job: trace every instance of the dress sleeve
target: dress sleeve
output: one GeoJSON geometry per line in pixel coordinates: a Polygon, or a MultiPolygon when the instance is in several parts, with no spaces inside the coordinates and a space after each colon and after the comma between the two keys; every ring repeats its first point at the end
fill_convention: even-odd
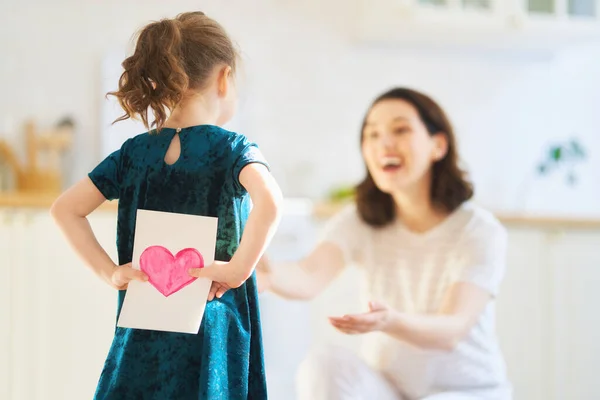
{"type": "Polygon", "coordinates": [[[107,200],[111,200],[118,199],[120,194],[121,180],[121,157],[122,149],[121,149],[114,152],[107,157],[90,172],[88,176],[94,184],[107,200]]]}
{"type": "Polygon", "coordinates": [[[239,180],[239,176],[243,168],[252,163],[257,163],[265,165],[270,170],[270,166],[261,152],[257,144],[248,140],[244,135],[239,135],[234,141],[232,150],[232,176],[235,188],[240,191],[243,191],[244,189],[239,180]]]}
{"type": "Polygon", "coordinates": [[[499,288],[505,274],[506,266],[506,258],[508,237],[506,229],[499,223],[486,226],[476,229],[469,233],[462,245],[466,255],[466,264],[458,281],[468,282],[472,283],[486,290],[494,297],[498,295],[499,288]]]}

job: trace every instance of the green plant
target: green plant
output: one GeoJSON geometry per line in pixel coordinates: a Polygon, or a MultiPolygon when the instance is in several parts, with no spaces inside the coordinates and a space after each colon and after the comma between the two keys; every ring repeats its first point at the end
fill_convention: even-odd
{"type": "Polygon", "coordinates": [[[337,187],[330,191],[329,196],[328,196],[330,201],[334,201],[335,202],[340,201],[344,201],[350,199],[354,196],[355,190],[353,186],[339,186],[341,187],[337,187]]]}
{"type": "Polygon", "coordinates": [[[545,154],[545,158],[538,164],[537,169],[538,174],[544,176],[549,174],[553,171],[559,170],[561,169],[566,170],[566,182],[570,185],[575,185],[577,182],[577,177],[575,171],[575,166],[577,163],[585,160],[587,156],[586,152],[582,144],[577,139],[573,139],[567,142],[554,144],[549,147],[545,154]]]}

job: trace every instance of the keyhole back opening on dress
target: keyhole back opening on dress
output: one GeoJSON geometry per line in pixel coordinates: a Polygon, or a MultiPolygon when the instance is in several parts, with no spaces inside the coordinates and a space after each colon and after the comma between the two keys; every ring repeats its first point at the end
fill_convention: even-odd
{"type": "Polygon", "coordinates": [[[181,142],[179,133],[181,132],[181,128],[177,128],[175,133],[164,156],[164,162],[168,165],[172,165],[176,163],[179,159],[181,155],[181,142]]]}

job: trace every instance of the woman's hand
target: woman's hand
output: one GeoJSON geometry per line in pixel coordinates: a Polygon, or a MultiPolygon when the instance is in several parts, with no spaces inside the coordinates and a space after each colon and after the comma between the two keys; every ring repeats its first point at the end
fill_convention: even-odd
{"type": "Polygon", "coordinates": [[[387,328],[393,312],[394,312],[390,307],[383,303],[375,302],[369,302],[369,311],[361,314],[347,315],[340,317],[330,317],[330,323],[339,331],[346,334],[362,334],[377,331],[385,331],[387,328]]]}
{"type": "Polygon", "coordinates": [[[148,276],[143,272],[139,270],[132,268],[132,262],[119,266],[115,266],[111,275],[110,284],[115,288],[119,290],[123,290],[127,289],[129,282],[133,280],[137,280],[143,282],[148,281],[148,276]]]}

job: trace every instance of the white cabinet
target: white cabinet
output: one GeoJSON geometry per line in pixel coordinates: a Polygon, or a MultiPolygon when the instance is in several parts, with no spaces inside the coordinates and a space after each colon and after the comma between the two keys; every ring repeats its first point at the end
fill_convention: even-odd
{"type": "MultiPolygon", "coordinates": [[[[0,208],[0,400],[75,400],[92,398],[113,334],[117,296],[115,292],[84,267],[69,247],[45,210],[14,210],[0,208]]],[[[566,229],[554,231],[545,227],[518,226],[508,224],[510,241],[507,273],[498,302],[498,334],[507,362],[510,377],[515,387],[515,400],[588,400],[598,398],[600,383],[595,370],[600,363],[600,321],[597,310],[600,298],[600,229],[566,229]]],[[[355,347],[358,339],[337,334],[327,323],[327,316],[351,311],[362,305],[356,303],[357,276],[348,270],[321,296],[310,304],[283,301],[269,294],[261,299],[266,361],[270,379],[269,386],[274,400],[292,400],[295,369],[312,343],[330,342],[355,347]]],[[[314,233],[311,227],[289,216],[270,250],[275,258],[297,258],[313,243],[314,233]]],[[[99,210],[89,218],[101,243],[115,258],[115,212],[99,210]]]]}
{"type": "Polygon", "coordinates": [[[527,52],[552,53],[567,46],[600,40],[600,0],[364,0],[359,13],[355,38],[360,42],[372,44],[402,44],[421,48],[425,47],[467,49],[499,50],[507,52],[527,52]]]}
{"type": "Polygon", "coordinates": [[[598,315],[598,302],[600,298],[600,234],[591,232],[581,231],[555,237],[552,245],[548,264],[554,269],[552,305],[549,315],[551,320],[550,332],[554,340],[552,358],[548,360],[553,372],[549,381],[555,383],[555,399],[595,399],[600,397],[600,381],[597,375],[597,369],[600,364],[600,319],[598,315]]]}
{"type": "Polygon", "coordinates": [[[6,222],[4,220],[5,216],[0,213],[0,399],[10,399],[10,385],[11,379],[10,375],[11,357],[11,328],[11,304],[10,300],[11,296],[11,251],[10,234],[9,230],[5,228],[6,222]]]}
{"type": "Polygon", "coordinates": [[[512,227],[510,231],[510,244],[507,274],[498,303],[498,332],[508,364],[508,370],[515,387],[515,400],[539,400],[586,400],[598,398],[600,391],[600,381],[596,376],[596,369],[600,362],[600,320],[597,316],[597,305],[600,300],[600,230],[582,230],[550,231],[528,228],[512,227]]]}
{"type": "MultiPolygon", "coordinates": [[[[0,209],[0,294],[1,298],[0,323],[0,398],[9,400],[88,399],[92,397],[113,334],[117,296],[116,292],[98,279],[85,268],[66,243],[46,211],[0,209]]],[[[115,213],[98,211],[89,219],[101,242],[114,258],[116,217],[115,213]]]]}

